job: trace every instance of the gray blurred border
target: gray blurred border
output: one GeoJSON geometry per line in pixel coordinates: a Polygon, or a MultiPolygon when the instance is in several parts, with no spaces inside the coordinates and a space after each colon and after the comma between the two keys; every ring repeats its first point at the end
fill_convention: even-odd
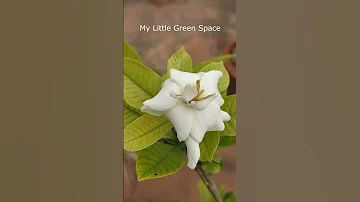
{"type": "Polygon", "coordinates": [[[359,35],[359,3],[352,1],[296,1],[274,0],[248,1],[242,0],[237,3],[237,59],[238,63],[237,80],[237,125],[237,191],[238,201],[247,202],[317,202],[360,201],[359,190],[359,138],[359,85],[359,35]]]}
{"type": "Polygon", "coordinates": [[[1,58],[0,89],[1,94],[0,115],[0,161],[0,201],[13,202],[31,201],[38,202],[100,202],[118,202],[123,200],[123,144],[122,127],[123,123],[122,106],[123,79],[122,75],[123,57],[123,2],[114,0],[96,1],[82,1],[65,0],[61,1],[1,1],[0,11],[1,30],[0,39],[1,58]]]}

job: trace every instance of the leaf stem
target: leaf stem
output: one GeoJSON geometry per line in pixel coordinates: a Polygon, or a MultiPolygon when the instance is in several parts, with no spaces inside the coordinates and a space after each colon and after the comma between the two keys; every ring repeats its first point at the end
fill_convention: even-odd
{"type": "Polygon", "coordinates": [[[199,163],[198,163],[195,169],[195,170],[198,174],[201,179],[208,189],[209,191],[213,196],[216,202],[223,202],[223,201],[220,195],[216,185],[209,174],[205,172],[199,163]]]}

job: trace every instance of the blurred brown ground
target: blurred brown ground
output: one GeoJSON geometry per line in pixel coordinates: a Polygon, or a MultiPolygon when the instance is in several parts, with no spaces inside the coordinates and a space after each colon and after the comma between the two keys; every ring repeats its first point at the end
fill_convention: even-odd
{"type": "MultiPolygon", "coordinates": [[[[150,67],[160,74],[165,73],[168,58],[178,49],[182,46],[188,51],[195,63],[222,54],[224,47],[230,42],[235,40],[236,28],[236,0],[169,0],[169,4],[161,6],[155,6],[148,0],[125,0],[124,11],[124,38],[142,57],[146,66],[150,67]],[[192,25],[196,26],[200,24],[214,26],[221,25],[221,32],[210,32],[206,33],[196,32],[139,32],[139,26],[144,24],[149,26],[156,25],[192,25]]],[[[126,166],[124,175],[125,179],[125,202],[200,202],[200,197],[197,185],[199,179],[195,171],[191,170],[185,166],[179,173],[159,179],[147,180],[137,183],[134,175],[135,169],[135,164],[131,157],[126,155],[126,166]]],[[[224,185],[227,190],[235,191],[235,164],[236,159],[235,152],[236,148],[234,146],[220,150],[219,154],[224,161],[224,170],[213,177],[218,187],[224,185]]]]}

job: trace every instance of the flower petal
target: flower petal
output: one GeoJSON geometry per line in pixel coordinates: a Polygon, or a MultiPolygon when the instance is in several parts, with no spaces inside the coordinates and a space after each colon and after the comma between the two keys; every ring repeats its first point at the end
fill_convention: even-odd
{"type": "Polygon", "coordinates": [[[200,80],[200,88],[204,90],[203,96],[205,96],[219,92],[217,87],[219,79],[223,76],[223,73],[221,71],[215,70],[211,70],[211,71],[204,73],[200,80]]]}
{"type": "Polygon", "coordinates": [[[195,109],[200,111],[204,109],[207,105],[213,101],[219,105],[220,106],[224,105],[224,101],[217,87],[219,79],[224,75],[221,71],[213,70],[208,72],[207,72],[201,77],[200,84],[200,88],[204,90],[202,97],[208,96],[212,94],[216,94],[211,98],[214,98],[210,100],[209,98],[201,101],[195,105],[195,109]]]}
{"type": "Polygon", "coordinates": [[[171,121],[177,133],[177,136],[180,142],[186,140],[190,134],[193,123],[194,111],[191,107],[188,107],[185,103],[181,102],[179,102],[175,107],[165,112],[165,116],[171,121]]]}
{"type": "Polygon", "coordinates": [[[226,112],[221,110],[220,112],[220,116],[222,120],[221,122],[217,122],[217,124],[213,126],[213,127],[208,130],[209,131],[223,131],[225,129],[225,125],[223,121],[229,121],[231,119],[230,115],[226,112]]]}
{"type": "Polygon", "coordinates": [[[221,110],[219,106],[215,103],[210,103],[206,108],[201,111],[194,110],[194,115],[193,124],[191,132],[191,135],[196,141],[201,142],[204,136],[207,131],[212,131],[216,128],[216,131],[222,127],[223,123],[223,118],[221,115],[221,110]]]}
{"type": "Polygon", "coordinates": [[[190,136],[185,140],[185,142],[187,149],[188,162],[187,165],[190,169],[194,169],[196,166],[200,157],[200,151],[199,142],[198,142],[190,136]]]}
{"type": "Polygon", "coordinates": [[[209,131],[223,131],[225,128],[225,124],[223,122],[219,122],[219,123],[208,130],[209,131]]]}
{"type": "Polygon", "coordinates": [[[182,97],[187,101],[189,101],[193,99],[197,94],[198,93],[196,87],[194,85],[188,84],[186,86],[185,84],[184,91],[182,93],[182,97]]]}
{"type": "Polygon", "coordinates": [[[163,112],[153,110],[152,108],[146,106],[142,106],[140,110],[145,113],[152,114],[150,115],[156,116],[160,116],[164,114],[163,112]]]}
{"type": "Polygon", "coordinates": [[[230,115],[226,112],[221,110],[221,117],[223,121],[229,121],[231,119],[230,115]]]}
{"type": "Polygon", "coordinates": [[[143,103],[146,107],[150,108],[154,111],[159,111],[161,112],[166,111],[174,107],[177,103],[178,99],[173,98],[170,94],[170,92],[180,92],[180,87],[174,82],[170,79],[168,79],[162,83],[162,88],[158,94],[154,97],[153,98],[148,100],[143,103]]]}
{"type": "Polygon", "coordinates": [[[195,85],[197,80],[200,80],[201,78],[204,74],[203,72],[195,73],[184,72],[174,69],[170,69],[170,78],[181,87],[182,90],[187,84],[190,84],[195,85]]]}
{"type": "Polygon", "coordinates": [[[220,107],[224,104],[224,100],[219,92],[215,93],[218,95],[214,101],[214,103],[218,104],[219,108],[220,107]]]}
{"type": "Polygon", "coordinates": [[[208,97],[208,98],[198,102],[195,106],[194,104],[194,108],[199,111],[203,110],[206,107],[214,100],[216,100],[219,95],[221,98],[221,95],[217,93],[213,95],[214,96],[208,97]]]}

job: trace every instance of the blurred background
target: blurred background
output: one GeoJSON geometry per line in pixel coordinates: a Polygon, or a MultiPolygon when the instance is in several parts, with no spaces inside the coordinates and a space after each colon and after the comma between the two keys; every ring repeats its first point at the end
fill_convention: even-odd
{"type": "MultiPolygon", "coordinates": [[[[124,40],[132,46],[142,57],[146,66],[152,69],[162,75],[166,72],[167,60],[178,49],[183,45],[192,58],[193,62],[199,62],[223,54],[236,39],[236,0],[124,0],[124,40]],[[199,32],[139,32],[139,25],[168,25],[172,26],[176,24],[183,25],[200,25],[221,26],[221,32],[209,32],[205,33],[199,32]]],[[[200,202],[200,194],[197,185],[200,180],[195,171],[190,169],[185,166],[181,171],[173,175],[157,179],[146,180],[141,182],[137,182],[135,170],[135,162],[136,154],[125,152],[124,186],[125,202],[200,202]]],[[[226,191],[235,191],[236,145],[231,147],[219,150],[218,154],[224,161],[224,168],[220,173],[212,176],[218,187],[224,184],[226,191]]],[[[235,82],[236,78],[233,77],[230,84],[233,92],[235,91],[235,82]]]]}

